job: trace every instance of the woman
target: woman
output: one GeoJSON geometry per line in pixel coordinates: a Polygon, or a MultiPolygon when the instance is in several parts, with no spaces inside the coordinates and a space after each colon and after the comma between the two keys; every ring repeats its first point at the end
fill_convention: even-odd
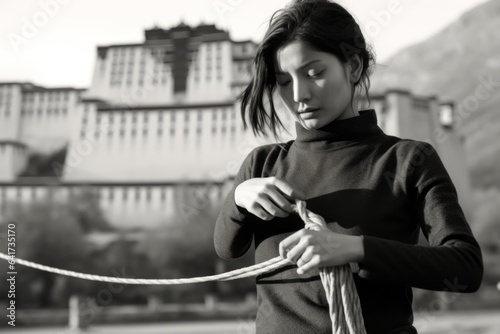
{"type": "Polygon", "coordinates": [[[368,94],[370,69],[374,61],[358,25],[350,14],[338,4],[325,0],[295,1],[272,17],[268,30],[255,55],[253,79],[241,96],[242,119],[248,118],[254,134],[265,134],[269,129],[276,135],[281,124],[274,107],[274,99],[277,94],[296,121],[297,138],[286,143],[261,146],[252,151],[243,163],[217,220],[214,236],[216,250],[223,259],[235,258],[245,254],[254,239],[256,263],[262,262],[280,255],[297,264],[257,277],[258,311],[256,321],[257,333],[331,333],[328,305],[318,274],[318,267],[358,263],[361,271],[353,275],[360,300],[367,333],[414,333],[411,287],[442,291],[473,292],[479,288],[483,272],[481,251],[471,232],[458,201],[456,191],[436,151],[427,143],[388,136],[378,127],[375,110],[357,110],[357,98],[363,93],[368,94]],[[332,231],[328,233],[305,230],[299,215],[290,215],[295,198],[305,200],[309,210],[322,216],[332,231]],[[417,245],[420,228],[429,242],[428,246],[417,245]]]}

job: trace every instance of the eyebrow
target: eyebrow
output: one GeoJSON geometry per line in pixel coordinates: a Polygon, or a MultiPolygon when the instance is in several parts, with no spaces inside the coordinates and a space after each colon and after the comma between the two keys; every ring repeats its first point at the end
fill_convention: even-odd
{"type": "MultiPolygon", "coordinates": [[[[318,59],[315,60],[311,60],[303,64],[299,67],[299,70],[301,70],[312,64],[322,61],[318,59]]],[[[280,71],[275,71],[275,74],[278,75],[284,75],[287,73],[280,71]]]]}

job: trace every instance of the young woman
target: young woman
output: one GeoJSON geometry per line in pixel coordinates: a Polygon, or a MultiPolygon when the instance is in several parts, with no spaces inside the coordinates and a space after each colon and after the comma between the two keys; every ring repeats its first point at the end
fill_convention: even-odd
{"type": "Polygon", "coordinates": [[[257,277],[258,311],[256,321],[257,333],[331,333],[328,305],[318,273],[318,267],[358,263],[361,271],[353,275],[360,300],[367,333],[414,333],[411,287],[454,292],[475,292],[481,284],[483,270],[481,252],[459,205],[455,188],[436,151],[427,143],[388,136],[378,127],[375,110],[357,110],[357,98],[369,90],[369,73],[374,60],[357,23],[343,7],[328,0],[303,0],[294,2],[273,16],[268,30],[256,53],[253,78],[241,97],[242,119],[248,119],[255,134],[265,134],[269,129],[275,134],[281,124],[273,103],[276,94],[296,120],[297,139],[285,143],[261,146],[253,150],[244,161],[217,220],[214,236],[216,251],[222,258],[229,259],[243,255],[254,240],[256,263],[262,262],[280,255],[297,264],[257,277]],[[328,233],[305,230],[299,215],[291,214],[295,198],[305,200],[309,210],[322,216],[332,231],[328,233]],[[417,244],[420,229],[429,241],[427,246],[417,244]]]}

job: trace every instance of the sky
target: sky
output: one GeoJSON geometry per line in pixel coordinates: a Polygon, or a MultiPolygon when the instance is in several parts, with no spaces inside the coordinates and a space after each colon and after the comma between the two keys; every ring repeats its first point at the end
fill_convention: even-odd
{"type": "MultiPolygon", "coordinates": [[[[97,46],[116,44],[143,43],[145,30],[157,26],[167,29],[182,22],[192,25],[203,23],[214,24],[219,28],[228,30],[233,40],[251,40],[258,42],[265,33],[268,20],[275,11],[287,4],[287,0],[107,0],[0,0],[0,82],[23,81],[49,87],[66,87],[87,88],[91,82],[97,46]]],[[[431,37],[470,9],[487,1],[485,0],[339,0],[351,12],[361,26],[367,39],[373,46],[379,61],[387,60],[400,49],[431,37]]]]}

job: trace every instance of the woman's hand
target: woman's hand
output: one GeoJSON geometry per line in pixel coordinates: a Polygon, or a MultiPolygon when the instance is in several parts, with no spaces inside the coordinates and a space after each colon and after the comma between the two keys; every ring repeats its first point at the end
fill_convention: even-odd
{"type": "Polygon", "coordinates": [[[238,185],[235,190],[235,202],[239,207],[243,208],[263,220],[268,221],[276,217],[286,218],[293,211],[292,204],[297,199],[304,199],[304,196],[283,180],[273,177],[266,178],[253,178],[245,181],[238,185]]]}
{"type": "Polygon", "coordinates": [[[364,257],[364,251],[362,239],[360,236],[343,235],[329,231],[317,231],[302,229],[283,240],[279,246],[279,250],[281,257],[286,258],[298,265],[297,274],[303,274],[313,269],[321,267],[343,265],[352,262],[362,262],[364,257]]]}

